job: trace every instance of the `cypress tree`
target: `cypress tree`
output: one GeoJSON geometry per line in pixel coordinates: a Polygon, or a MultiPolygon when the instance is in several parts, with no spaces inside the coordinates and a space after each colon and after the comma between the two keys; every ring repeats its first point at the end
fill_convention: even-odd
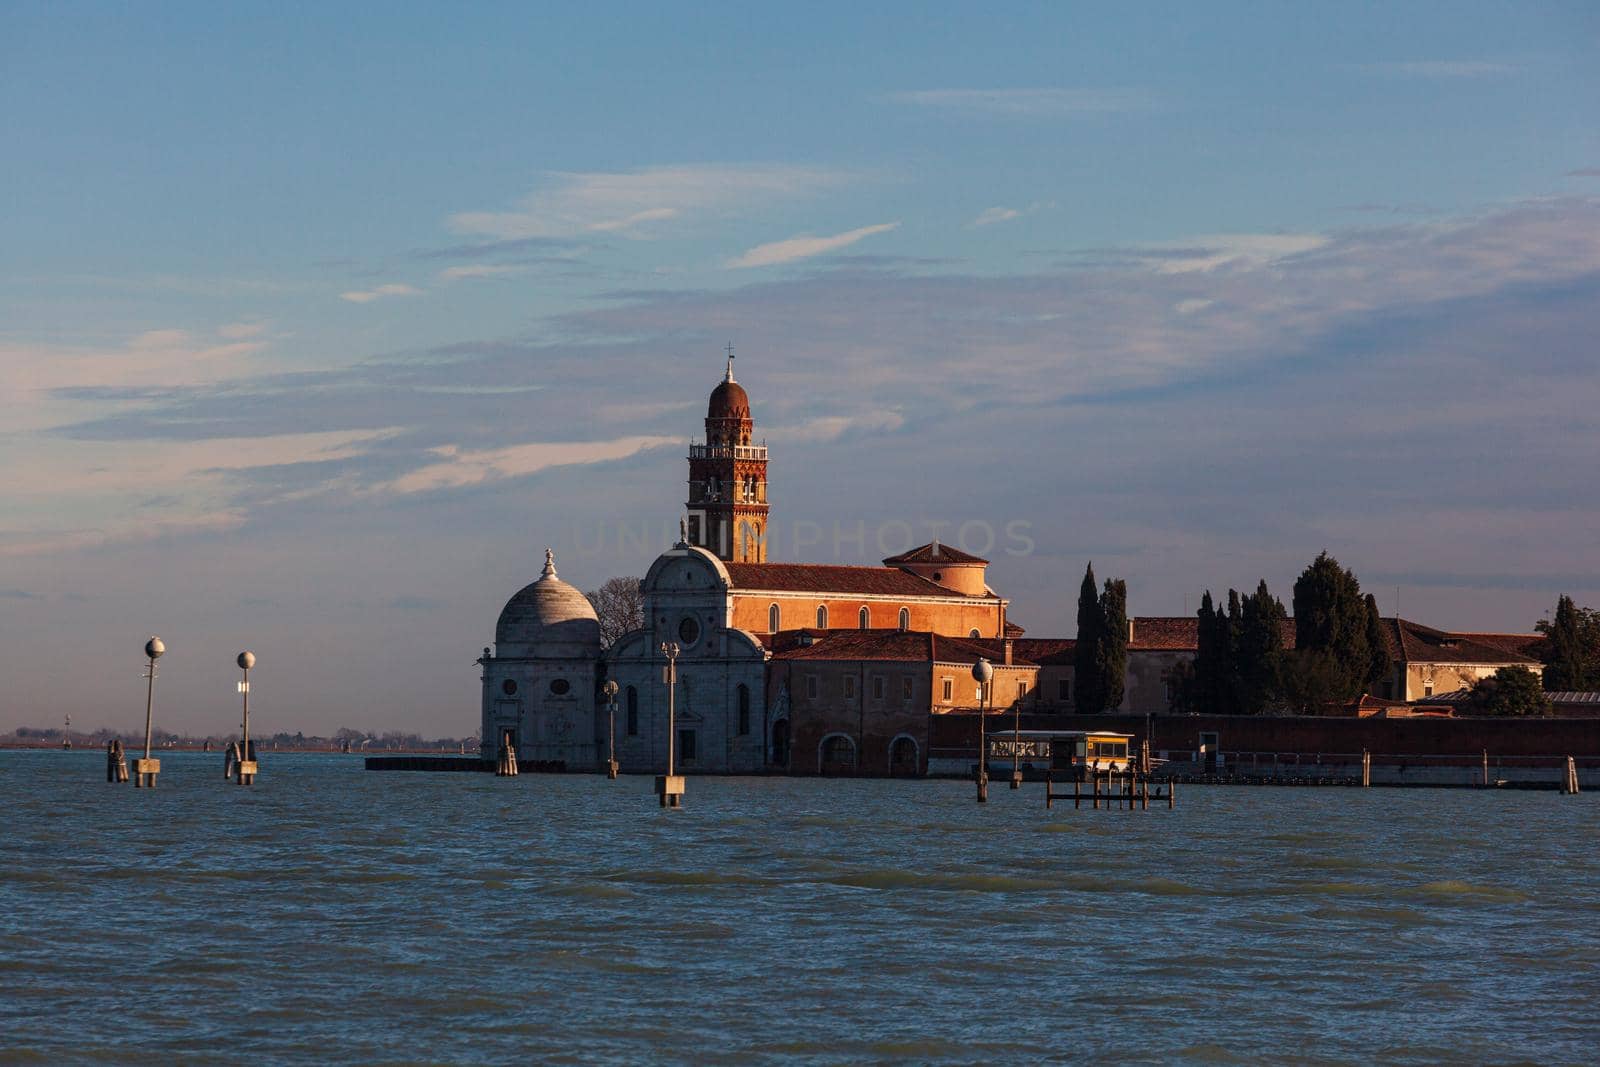
{"type": "Polygon", "coordinates": [[[1568,595],[1560,595],[1553,622],[1540,624],[1540,629],[1546,634],[1544,664],[1544,688],[1549,691],[1570,691],[1586,689],[1589,683],[1586,659],[1587,650],[1583,638],[1579,614],[1574,602],[1568,595]]]}
{"type": "Polygon", "coordinates": [[[1088,566],[1080,590],[1078,605],[1078,633],[1074,656],[1075,674],[1076,708],[1079,713],[1094,714],[1104,709],[1105,695],[1098,662],[1104,619],[1091,562],[1088,566]]]}
{"type": "Polygon", "coordinates": [[[1197,615],[1197,652],[1194,666],[1193,693],[1195,710],[1201,714],[1214,714],[1216,710],[1216,690],[1215,681],[1217,662],[1215,615],[1211,594],[1208,589],[1203,595],[1197,615]]]}
{"type": "Polygon", "coordinates": [[[1263,578],[1259,583],[1256,592],[1243,598],[1237,652],[1241,685],[1240,710],[1247,714],[1262,714],[1280,700],[1280,679],[1283,658],[1282,637],[1282,623],[1287,617],[1281,602],[1271,595],[1263,578]]]}
{"type": "Polygon", "coordinates": [[[1121,579],[1106,579],[1100,602],[1100,619],[1101,631],[1096,659],[1104,708],[1111,710],[1119,709],[1124,697],[1127,661],[1128,625],[1126,607],[1126,582],[1121,579]]]}
{"type": "Polygon", "coordinates": [[[1226,616],[1219,611],[1217,617],[1218,635],[1216,643],[1219,661],[1217,674],[1219,714],[1238,714],[1243,687],[1239,650],[1242,622],[1242,609],[1238,591],[1230,588],[1226,616]]]}
{"type": "Polygon", "coordinates": [[[1364,688],[1371,665],[1367,635],[1367,610],[1357,578],[1324,550],[1295,582],[1293,597],[1298,658],[1319,660],[1318,687],[1326,689],[1320,699],[1331,701],[1349,700],[1359,695],[1364,688]]]}
{"type": "Polygon", "coordinates": [[[1387,679],[1393,666],[1389,645],[1375,596],[1369,593],[1365,599],[1366,622],[1365,635],[1368,648],[1368,665],[1365,678],[1367,692],[1371,692],[1377,684],[1387,679]]]}

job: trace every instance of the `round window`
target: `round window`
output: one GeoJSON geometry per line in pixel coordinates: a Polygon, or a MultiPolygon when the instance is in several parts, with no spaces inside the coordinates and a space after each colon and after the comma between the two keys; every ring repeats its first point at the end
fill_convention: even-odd
{"type": "Polygon", "coordinates": [[[513,680],[507,679],[502,682],[501,688],[504,694],[508,696],[514,695],[517,691],[517,683],[513,680]]]}
{"type": "Polygon", "coordinates": [[[685,645],[693,645],[697,640],[700,633],[700,627],[696,619],[692,617],[686,617],[681,621],[678,632],[680,639],[685,645]]]}
{"type": "Polygon", "coordinates": [[[570,684],[566,679],[558,678],[551,681],[549,689],[551,693],[558,696],[565,695],[570,691],[570,684]]]}

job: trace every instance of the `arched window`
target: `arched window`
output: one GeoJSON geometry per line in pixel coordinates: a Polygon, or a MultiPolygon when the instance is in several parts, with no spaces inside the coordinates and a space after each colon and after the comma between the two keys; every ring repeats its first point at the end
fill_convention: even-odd
{"type": "Polygon", "coordinates": [[[750,734],[750,716],[751,712],[750,691],[746,685],[740,684],[737,689],[738,734],[742,736],[750,734]]]}
{"type": "Polygon", "coordinates": [[[898,617],[898,629],[906,632],[909,628],[910,617],[908,608],[903,607],[899,610],[898,617]]]}
{"type": "Polygon", "coordinates": [[[828,626],[828,616],[827,605],[818,605],[816,616],[816,626],[820,629],[826,629],[828,626]]]}
{"type": "Polygon", "coordinates": [[[859,609],[858,616],[858,625],[859,629],[865,630],[870,628],[870,612],[868,608],[864,606],[859,609]]]}
{"type": "Polygon", "coordinates": [[[772,604],[769,608],[769,633],[778,633],[781,627],[781,611],[778,604],[772,604]]]}
{"type": "Polygon", "coordinates": [[[637,736],[639,731],[638,726],[638,694],[635,687],[629,686],[626,691],[626,731],[628,736],[637,736]]]}
{"type": "Polygon", "coordinates": [[[981,635],[979,630],[977,628],[973,628],[970,632],[969,637],[973,639],[979,639],[981,635]]]}

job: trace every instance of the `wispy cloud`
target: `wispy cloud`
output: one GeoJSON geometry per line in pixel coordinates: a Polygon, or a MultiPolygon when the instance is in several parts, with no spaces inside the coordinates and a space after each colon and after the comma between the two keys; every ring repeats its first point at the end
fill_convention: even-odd
{"type": "Polygon", "coordinates": [[[485,450],[463,450],[451,444],[430,450],[438,459],[377,487],[381,491],[405,494],[458,488],[529,475],[553,467],[596,463],[625,458],[643,450],[682,443],[681,437],[651,436],[631,436],[608,441],[584,442],[539,442],[485,450]]]}
{"type": "Polygon", "coordinates": [[[1059,118],[1147,111],[1155,107],[1156,99],[1148,90],[1123,88],[1051,88],[963,89],[945,88],[897,92],[890,97],[897,102],[977,116],[1020,118],[1059,118]]]}
{"type": "Polygon", "coordinates": [[[1595,177],[1600,178],[1600,167],[1586,167],[1565,172],[1565,177],[1595,177]]]}
{"type": "Polygon", "coordinates": [[[1368,64],[1366,69],[1376,73],[1401,76],[1440,79],[1464,79],[1494,77],[1510,74],[1518,69],[1516,65],[1504,62],[1480,60],[1420,60],[1368,64]]]}
{"type": "Polygon", "coordinates": [[[969,223],[969,227],[976,228],[993,225],[1014,220],[1039,211],[1056,207],[1055,202],[1035,202],[1022,209],[998,206],[988,208],[983,211],[969,223]]]}
{"type": "Polygon", "coordinates": [[[551,172],[543,185],[520,200],[513,210],[500,212],[465,212],[452,215],[449,222],[457,232],[488,235],[505,241],[610,234],[637,239],[652,237],[662,224],[708,214],[736,212],[771,201],[797,198],[846,183],[853,176],[843,171],[817,167],[776,164],[699,164],[649,167],[625,172],[551,172]]]}
{"type": "Polygon", "coordinates": [[[408,284],[398,283],[389,283],[367,290],[349,291],[341,294],[340,299],[354,303],[363,304],[386,298],[421,295],[422,290],[408,284]]]}
{"type": "Polygon", "coordinates": [[[993,207],[983,210],[970,224],[975,227],[987,226],[1016,219],[1022,216],[1022,212],[1018,210],[1004,207],[993,207]]]}
{"type": "Polygon", "coordinates": [[[899,226],[898,221],[867,226],[830,236],[799,235],[782,240],[759,245],[728,261],[725,265],[731,269],[750,268],[782,264],[825,254],[854,244],[870,236],[894,230],[899,226]]]}
{"type": "Polygon", "coordinates": [[[497,265],[475,264],[449,267],[439,272],[438,277],[440,281],[449,282],[521,273],[523,268],[513,265],[497,265]]]}

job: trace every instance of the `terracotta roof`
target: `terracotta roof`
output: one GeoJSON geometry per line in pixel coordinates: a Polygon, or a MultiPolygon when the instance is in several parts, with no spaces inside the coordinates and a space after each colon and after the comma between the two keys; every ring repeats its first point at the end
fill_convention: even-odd
{"type": "Polygon", "coordinates": [[[987,560],[936,541],[883,560],[885,565],[945,563],[950,564],[988,564],[987,560]]]}
{"type": "Polygon", "coordinates": [[[1005,623],[1004,628],[1004,632],[1005,636],[1016,638],[1020,637],[1026,632],[1025,628],[1008,619],[1005,623]]]}
{"type": "Polygon", "coordinates": [[[1384,619],[1391,641],[1391,655],[1398,660],[1409,662],[1462,663],[1522,665],[1537,664],[1536,658],[1509,649],[1483,638],[1502,635],[1480,635],[1446,632],[1402,619],[1384,619]]]}
{"type": "Polygon", "coordinates": [[[926,597],[933,596],[966,600],[996,600],[994,596],[976,597],[958,593],[908,572],[890,567],[776,563],[726,563],[725,567],[735,589],[809,593],[846,597],[856,594],[926,597]]]}
{"type": "Polygon", "coordinates": [[[1494,633],[1458,632],[1457,636],[1469,638],[1475,641],[1534,659],[1541,659],[1544,651],[1545,643],[1545,635],[1538,633],[1494,633]]]}
{"type": "MultiPolygon", "coordinates": [[[[922,631],[876,630],[837,630],[815,632],[811,644],[787,641],[780,634],[772,658],[779,660],[836,661],[864,660],[962,663],[971,664],[983,656],[1000,667],[1003,654],[998,648],[999,643],[949,637],[922,631]]],[[[1014,653],[1012,666],[1033,666],[1037,665],[1017,657],[1014,653]]]]}
{"type": "Polygon", "coordinates": [[[1040,665],[1072,664],[1077,641],[1073,639],[1035,639],[1023,638],[1014,641],[1014,657],[1021,657],[1040,665]]]}

